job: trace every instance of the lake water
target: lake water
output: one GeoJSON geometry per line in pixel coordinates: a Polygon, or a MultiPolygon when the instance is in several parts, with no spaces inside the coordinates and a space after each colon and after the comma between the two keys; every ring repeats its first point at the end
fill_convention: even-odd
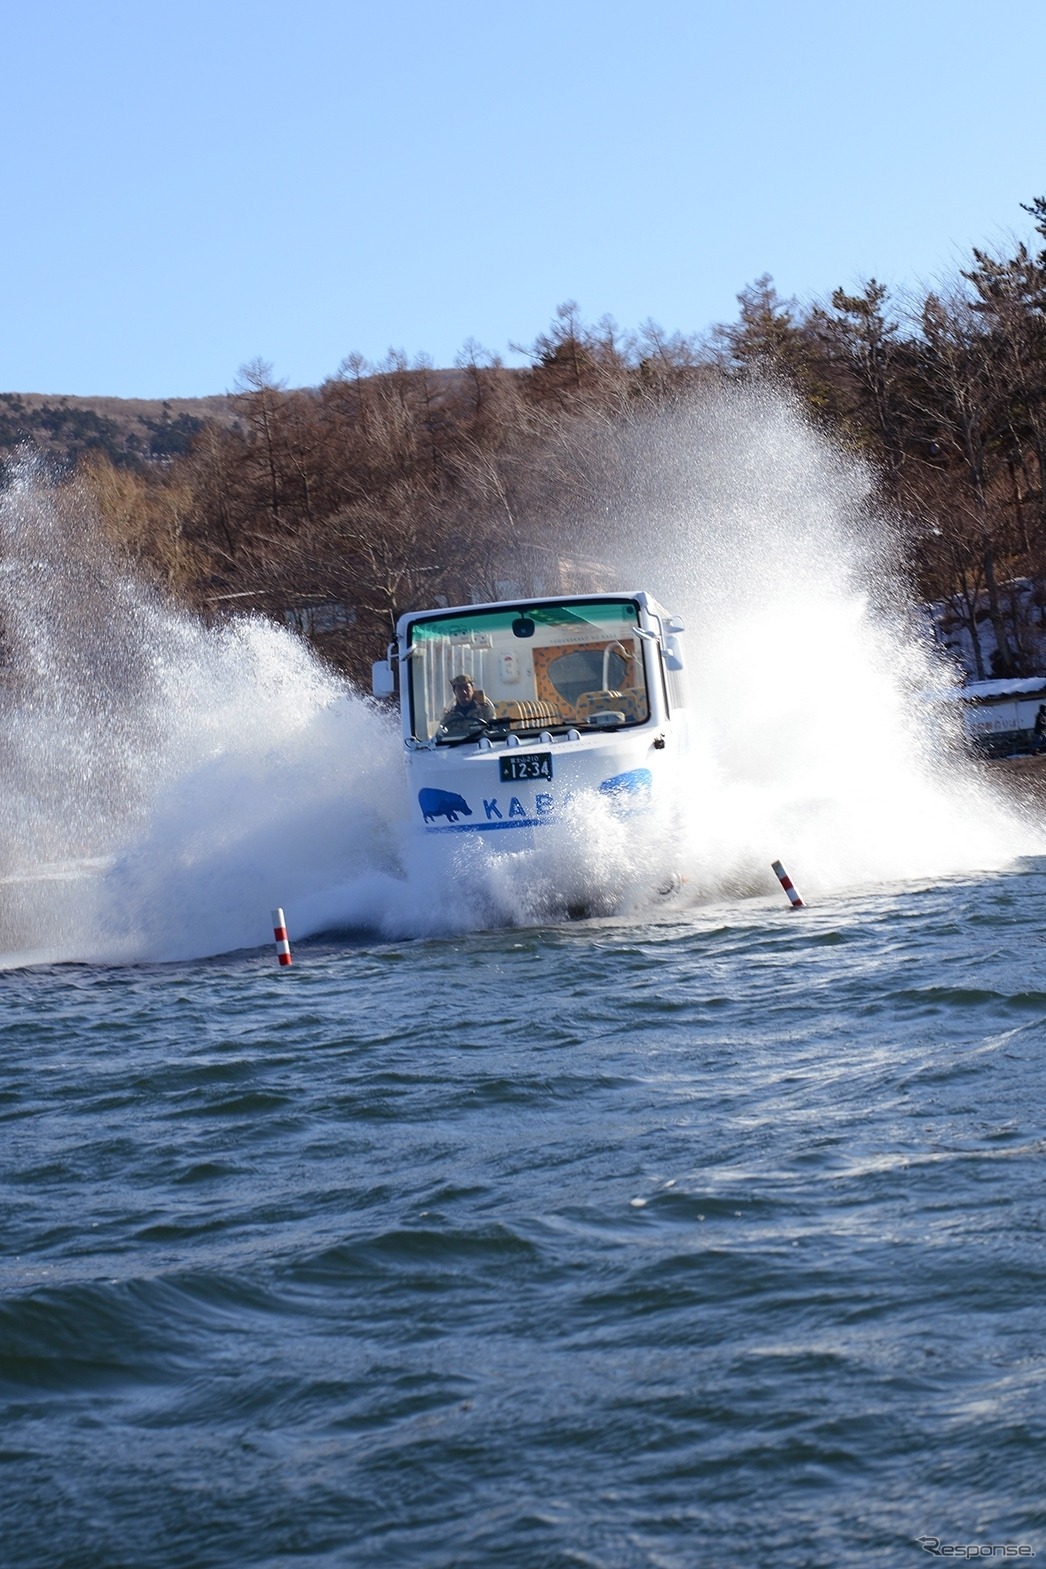
{"type": "Polygon", "coordinates": [[[404,839],[401,752],[391,721],[267,621],[204,625],[139,588],[101,545],[85,496],[24,470],[0,501],[5,676],[0,686],[0,1561],[17,1569],[278,1569],[386,1565],[391,1569],[703,1569],[706,1565],[877,1566],[1046,1552],[1043,1197],[1046,849],[1041,812],[1014,806],[993,771],[968,761],[928,691],[953,681],[867,538],[868,478],[771,399],[741,400],[621,441],[618,483],[620,582],[649,588],[687,620],[695,747],[674,801],[676,892],[651,896],[651,841],[604,814],[528,858],[484,847],[442,866],[404,839]],[[296,962],[277,967],[269,913],[285,907],[296,962]],[[792,912],[770,868],[781,858],[808,905],[792,912]]]}
{"type": "Polygon", "coordinates": [[[1031,859],[989,876],[900,885],[791,911],[782,896],[657,915],[403,943],[322,941],[297,945],[293,969],[279,970],[270,949],[188,964],[42,969],[7,974],[0,1055],[4,1229],[0,1316],[0,1530],[5,1562],[21,1566],[425,1565],[616,1566],[919,1564],[920,1540],[1046,1549],[1043,1157],[1046,1150],[1046,862],[1031,859]]]}

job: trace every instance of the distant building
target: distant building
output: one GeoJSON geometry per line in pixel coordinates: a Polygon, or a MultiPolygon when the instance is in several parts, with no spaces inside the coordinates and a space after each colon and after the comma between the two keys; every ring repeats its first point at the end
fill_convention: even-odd
{"type": "Polygon", "coordinates": [[[355,608],[340,602],[330,602],[303,604],[285,608],[283,614],[284,623],[293,630],[307,637],[328,633],[354,625],[357,619],[355,608]]]}
{"type": "Polygon", "coordinates": [[[996,622],[992,617],[988,594],[984,591],[967,601],[958,594],[926,606],[929,629],[936,643],[964,668],[968,680],[982,683],[1005,678],[1005,670],[1021,670],[1026,674],[1046,671],[1046,609],[1041,586],[1029,578],[1015,578],[998,584],[998,624],[1002,627],[1008,646],[1004,651],[998,647],[996,622]]]}
{"type": "Polygon", "coordinates": [[[941,694],[941,700],[960,704],[964,733],[978,750],[991,757],[1020,755],[1031,751],[1036,714],[1040,705],[1046,702],[1046,677],[1032,677],[1023,679],[976,682],[941,694]]]}

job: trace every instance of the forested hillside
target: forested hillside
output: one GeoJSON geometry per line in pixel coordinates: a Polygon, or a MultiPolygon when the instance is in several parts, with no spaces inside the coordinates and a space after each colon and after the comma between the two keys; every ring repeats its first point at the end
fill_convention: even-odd
{"type": "MultiPolygon", "coordinates": [[[[353,355],[319,388],[288,391],[261,360],[244,367],[230,397],[113,408],[119,401],[0,395],[0,456],[34,445],[93,488],[108,534],[149,576],[206,613],[252,606],[295,624],[355,677],[381,650],[399,611],[422,604],[599,583],[598,534],[583,527],[593,477],[606,461],[608,429],[718,384],[765,378],[793,392],[814,419],[875,464],[883,502],[898,516],[920,594],[943,605],[939,624],[962,640],[973,676],[1016,676],[1040,670],[1046,589],[1046,251],[1022,244],[1002,257],[976,250],[952,286],[902,302],[875,281],[808,306],[780,298],[768,276],[743,291],[737,320],[698,338],[647,327],[626,336],[607,320],[590,326],[569,303],[527,350],[528,367],[512,370],[470,343],[448,371],[395,354],[376,367],[353,355]],[[563,517],[577,517],[577,532],[564,536],[563,517]]],[[[1027,207],[1046,246],[1046,197],[1027,207]]]]}
{"type": "Polygon", "coordinates": [[[207,420],[229,424],[234,417],[224,396],[156,401],[111,398],[51,397],[38,394],[0,393],[0,453],[9,456],[26,443],[68,469],[86,455],[100,455],[117,465],[136,466],[184,455],[207,420]]]}

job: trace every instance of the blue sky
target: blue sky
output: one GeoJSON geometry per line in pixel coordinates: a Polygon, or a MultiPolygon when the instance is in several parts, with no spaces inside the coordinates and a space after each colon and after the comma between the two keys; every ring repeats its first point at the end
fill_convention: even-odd
{"type": "Polygon", "coordinates": [[[871,7],[826,0],[527,0],[385,0],[379,5],[349,0],[39,0],[32,6],[5,0],[0,85],[5,242],[0,250],[0,391],[155,397],[197,396],[231,389],[241,364],[260,356],[290,385],[318,384],[352,351],[377,361],[391,346],[448,366],[469,337],[510,359],[509,343],[530,343],[569,298],[591,322],[608,313],[626,330],[648,319],[691,334],[735,317],[737,292],[767,271],[781,294],[808,300],[874,276],[900,290],[953,276],[974,245],[1002,248],[1034,234],[1020,204],[1046,192],[1046,3],[1036,0],[879,0],[871,7]]]}

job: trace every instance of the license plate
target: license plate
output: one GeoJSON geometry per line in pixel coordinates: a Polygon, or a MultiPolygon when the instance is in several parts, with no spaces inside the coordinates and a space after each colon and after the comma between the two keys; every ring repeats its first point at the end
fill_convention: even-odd
{"type": "Polygon", "coordinates": [[[500,778],[502,782],[511,782],[536,779],[551,780],[553,776],[551,752],[530,754],[511,754],[500,757],[500,778]]]}

